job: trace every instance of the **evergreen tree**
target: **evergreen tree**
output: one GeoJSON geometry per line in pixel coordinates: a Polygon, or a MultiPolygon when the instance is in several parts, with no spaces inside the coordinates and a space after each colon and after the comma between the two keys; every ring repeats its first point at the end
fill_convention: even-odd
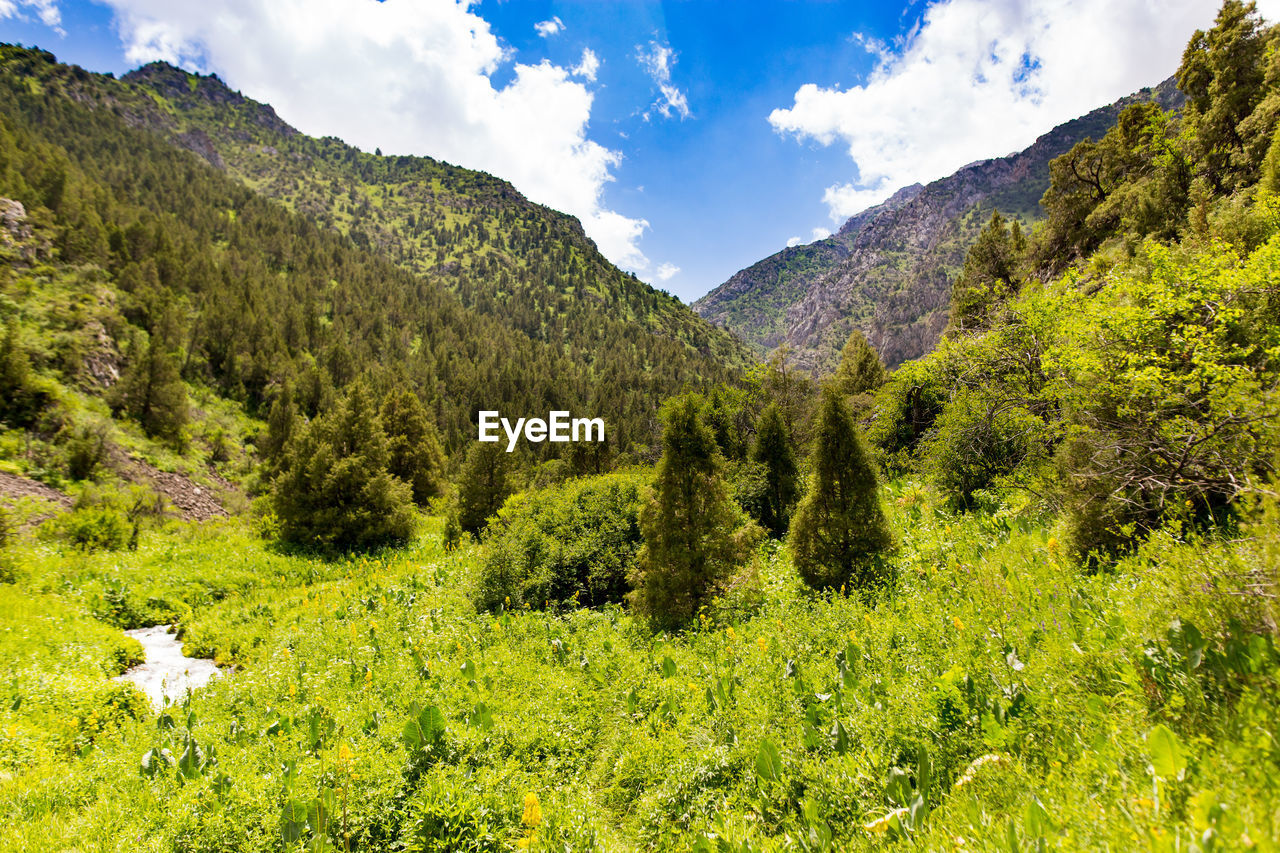
{"type": "Polygon", "coordinates": [[[965,257],[964,267],[953,285],[951,301],[950,326],[952,330],[963,331],[987,328],[993,309],[1005,301],[1017,291],[1017,269],[1026,245],[1020,224],[1015,220],[1011,224],[996,210],[965,257]]]}
{"type": "Polygon", "coordinates": [[[464,533],[479,537],[489,518],[497,512],[511,491],[507,482],[508,466],[508,456],[501,442],[475,442],[468,452],[458,487],[458,524],[464,533]]]}
{"type": "Polygon", "coordinates": [[[0,339],[0,421],[10,426],[26,426],[32,422],[44,401],[42,396],[34,386],[28,355],[21,342],[18,325],[15,318],[10,317],[6,324],[4,335],[0,339]]]}
{"type": "Polygon", "coordinates": [[[786,536],[792,509],[798,495],[797,467],[791,441],[779,408],[772,403],[763,411],[757,426],[757,435],[751,458],[763,467],[765,487],[757,520],[776,540],[786,536]]]}
{"type": "Polygon", "coordinates": [[[813,474],[809,490],[792,519],[789,539],[795,565],[802,579],[814,589],[842,588],[848,585],[862,590],[884,580],[875,557],[892,546],[892,538],[878,501],[876,475],[870,463],[867,450],[846,403],[835,388],[826,388],[823,393],[817,420],[812,456],[813,474]]]}
{"type": "Polygon", "coordinates": [[[835,381],[840,392],[848,396],[862,394],[876,390],[885,382],[886,370],[877,353],[860,330],[855,329],[850,335],[842,351],[841,360],[835,375],[835,381]]]}
{"type": "Polygon", "coordinates": [[[163,337],[148,338],[138,335],[134,338],[131,361],[118,382],[112,389],[110,400],[113,410],[122,411],[139,423],[148,436],[161,439],[173,444],[181,443],[183,430],[189,419],[188,399],[185,386],[180,378],[177,355],[166,344],[163,337]]]}
{"type": "Polygon", "coordinates": [[[300,545],[328,549],[366,548],[410,538],[414,527],[410,487],[389,474],[387,443],[369,392],[362,382],[356,382],[345,399],[332,411],[301,430],[286,450],[282,470],[273,483],[273,503],[284,539],[300,545]]]}
{"type": "Polygon", "coordinates": [[[303,425],[295,400],[292,383],[286,383],[281,393],[273,403],[268,415],[266,432],[259,441],[258,451],[270,471],[274,472],[282,459],[289,443],[301,429],[303,425]]]}
{"type": "Polygon", "coordinates": [[[380,417],[388,442],[389,461],[388,471],[411,486],[415,503],[422,506],[443,492],[445,460],[438,433],[417,395],[406,389],[390,393],[384,400],[380,417]]]}
{"type": "Polygon", "coordinates": [[[644,542],[632,575],[633,590],[629,598],[634,607],[660,625],[676,627],[690,620],[747,557],[759,534],[759,528],[749,522],[730,497],[722,472],[723,460],[714,435],[703,419],[703,400],[694,394],[670,400],[662,409],[663,433],[663,454],[659,463],[653,490],[641,511],[640,524],[644,542]]]}

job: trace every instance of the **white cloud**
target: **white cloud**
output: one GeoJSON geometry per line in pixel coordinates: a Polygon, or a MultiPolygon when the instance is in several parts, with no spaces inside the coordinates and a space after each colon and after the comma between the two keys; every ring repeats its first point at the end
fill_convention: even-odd
{"type": "Polygon", "coordinates": [[[654,274],[654,278],[660,282],[666,282],[680,272],[680,268],[669,262],[663,262],[657,269],[654,274]]]}
{"type": "Polygon", "coordinates": [[[786,242],[786,246],[789,248],[794,247],[800,245],[803,241],[800,236],[791,236],[786,242]]]}
{"type": "Polygon", "coordinates": [[[535,29],[540,37],[547,38],[555,35],[561,32],[565,29],[563,22],[558,16],[554,16],[552,19],[536,23],[535,29]]]}
{"type": "Polygon", "coordinates": [[[42,24],[52,29],[60,35],[65,35],[65,31],[61,27],[61,12],[56,0],[0,0],[0,20],[11,18],[26,20],[25,11],[33,12],[42,24]]]}
{"type": "Polygon", "coordinates": [[[830,236],[832,232],[828,229],[823,227],[816,227],[811,230],[811,241],[817,241],[822,240],[830,236]]]}
{"type": "MultiPolygon", "coordinates": [[[[1161,80],[1175,71],[1184,47],[1194,30],[1211,26],[1218,4],[1215,0],[939,0],[928,7],[920,24],[891,50],[875,40],[854,36],[879,62],[864,84],[843,90],[804,84],[795,94],[792,107],[774,110],[768,120],[778,132],[847,147],[856,169],[851,181],[829,187],[822,198],[836,223],[884,199],[902,186],[942,178],[968,163],[1022,149],[1052,127],[1161,80]]],[[[1265,0],[1259,7],[1268,17],[1280,10],[1280,0],[1265,0]]]]}
{"type": "Polygon", "coordinates": [[[590,48],[584,48],[579,64],[572,69],[572,73],[576,76],[580,77],[589,82],[595,82],[601,63],[597,55],[590,48]]]}
{"type": "Polygon", "coordinates": [[[672,69],[676,61],[676,54],[670,46],[651,41],[648,48],[636,47],[636,56],[641,66],[659,88],[659,96],[650,109],[643,114],[647,121],[655,110],[665,118],[669,118],[676,113],[682,120],[691,117],[687,96],[684,92],[671,83],[672,69]]]}
{"type": "Polygon", "coordinates": [[[431,156],[506,178],[531,199],[577,216],[604,254],[619,265],[642,270],[648,263],[636,244],[649,223],[605,208],[602,194],[622,156],[587,137],[594,95],[586,86],[599,63],[588,51],[577,69],[567,69],[547,62],[513,65],[514,78],[500,87],[490,78],[515,58],[465,0],[274,0],[225,0],[219,3],[174,3],[170,0],[106,0],[113,8],[128,60],[139,63],[160,59],[194,70],[214,71],[250,96],[273,105],[282,117],[308,134],[337,136],[365,150],[431,156]]]}

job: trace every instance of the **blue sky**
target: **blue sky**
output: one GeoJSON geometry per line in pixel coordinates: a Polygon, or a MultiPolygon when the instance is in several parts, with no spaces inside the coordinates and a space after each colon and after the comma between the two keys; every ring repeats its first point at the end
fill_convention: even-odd
{"type": "MultiPolygon", "coordinates": [[[[193,70],[215,73],[247,95],[273,104],[284,119],[313,135],[333,134],[367,150],[428,155],[502,175],[535,200],[576,214],[611,260],[690,302],[738,270],[790,243],[811,241],[905,184],[941,178],[965,163],[1018,150],[1052,126],[1170,75],[1192,30],[1210,25],[1218,4],[1209,0],[916,0],[902,4],[861,2],[676,2],[484,0],[462,6],[450,0],[205,0],[0,0],[0,40],[39,45],[89,69],[120,74],[150,59],[165,59],[193,70]]],[[[1263,0],[1263,14],[1272,15],[1280,0],[1263,0]]]]}

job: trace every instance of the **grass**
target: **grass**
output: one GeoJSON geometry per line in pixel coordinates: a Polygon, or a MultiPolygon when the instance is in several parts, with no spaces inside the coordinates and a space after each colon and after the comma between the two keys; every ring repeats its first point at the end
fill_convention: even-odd
{"type": "Polygon", "coordinates": [[[235,521],[207,530],[178,524],[148,535],[138,553],[81,554],[29,539],[16,545],[18,583],[0,589],[0,651],[19,664],[8,681],[28,700],[0,712],[0,848],[18,850],[283,850],[308,844],[342,850],[545,849],[765,850],[879,848],[1004,850],[1054,846],[1066,849],[1273,849],[1277,841],[1276,652],[1265,627],[1275,624],[1267,597],[1234,595],[1264,568],[1274,576],[1274,533],[1230,541],[1161,534],[1110,572],[1088,575],[1063,555],[1049,526],[1030,509],[1006,505],[958,516],[913,484],[888,488],[889,514],[901,538],[896,585],[869,598],[803,593],[783,548],[763,548],[755,593],[724,600],[685,634],[655,634],[619,609],[476,613],[469,594],[483,556],[479,545],[446,554],[435,522],[407,548],[331,562],[278,552],[235,521]],[[176,618],[196,649],[239,668],[160,716],[131,704],[86,735],[84,719],[122,695],[107,678],[119,668],[120,627],[176,618]],[[176,764],[140,773],[143,755],[165,748],[176,764]],[[529,792],[540,801],[539,825],[524,822],[529,792]]]}

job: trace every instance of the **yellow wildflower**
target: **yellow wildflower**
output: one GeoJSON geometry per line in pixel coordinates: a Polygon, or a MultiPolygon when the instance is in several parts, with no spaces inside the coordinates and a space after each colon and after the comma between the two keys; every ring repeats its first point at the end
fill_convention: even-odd
{"type": "Polygon", "coordinates": [[[16,724],[11,724],[8,729],[8,738],[15,738],[17,734],[18,729],[16,724]]]}
{"type": "Polygon", "coordinates": [[[516,841],[516,845],[517,849],[528,849],[532,844],[536,834],[531,830],[524,836],[516,841]]]}
{"type": "Polygon", "coordinates": [[[295,684],[291,682],[288,689],[288,694],[291,698],[297,694],[297,688],[295,684]]]}
{"type": "Polygon", "coordinates": [[[736,633],[731,625],[726,628],[726,634],[729,641],[732,642],[736,640],[736,633]]]}
{"type": "Polygon", "coordinates": [[[1048,550],[1052,553],[1056,553],[1058,546],[1058,540],[1054,537],[1050,537],[1047,543],[1048,550]]]}
{"type": "Polygon", "coordinates": [[[353,753],[345,741],[340,744],[338,752],[338,759],[341,764],[349,764],[353,758],[353,753]]]}
{"type": "Polygon", "coordinates": [[[759,649],[762,653],[767,651],[768,643],[765,637],[762,636],[757,639],[757,645],[759,649]]]}
{"type": "Polygon", "coordinates": [[[964,625],[962,621],[958,617],[953,615],[952,619],[952,623],[956,630],[961,631],[964,629],[964,625]]]}
{"type": "Polygon", "coordinates": [[[528,792],[524,798],[524,809],[521,823],[525,826],[530,827],[535,827],[540,825],[542,821],[542,812],[538,798],[534,792],[528,792]]]}

